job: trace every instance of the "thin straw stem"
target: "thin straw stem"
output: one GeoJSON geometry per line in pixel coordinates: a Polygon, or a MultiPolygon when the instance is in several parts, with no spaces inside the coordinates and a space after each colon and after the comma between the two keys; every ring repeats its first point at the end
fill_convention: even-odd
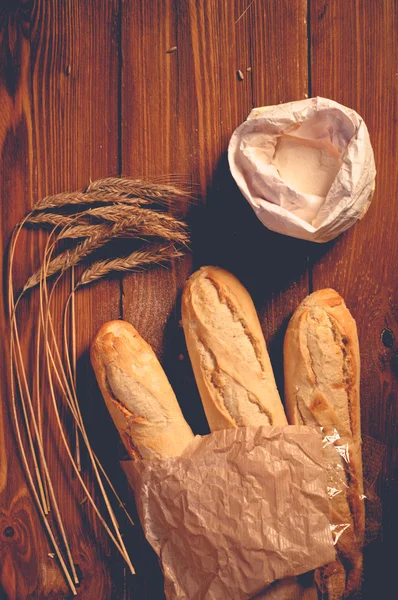
{"type": "MultiPolygon", "coordinates": [[[[76,354],[76,329],[75,306],[75,295],[74,291],[75,287],[75,267],[72,265],[71,272],[71,327],[72,349],[72,368],[73,366],[72,379],[74,388],[76,389],[77,363],[76,354]]],[[[74,421],[75,445],[75,451],[76,461],[79,471],[81,471],[81,464],[80,443],[79,430],[76,421],[74,421]]]]}
{"type": "MultiPolygon", "coordinates": [[[[27,403],[30,411],[31,420],[35,434],[38,440],[38,447],[42,460],[49,487],[50,496],[59,528],[65,547],[73,578],[76,584],[79,582],[76,571],[74,562],[59,509],[58,504],[50,476],[46,460],[45,458],[43,446],[39,438],[38,431],[38,426],[26,377],[26,372],[24,366],[17,325],[14,311],[13,316],[13,324],[16,335],[15,336],[16,345],[20,362],[22,367],[22,374],[25,387],[27,403]]],[[[47,244],[48,246],[49,241],[48,239],[47,244]]],[[[20,295],[19,300],[22,299],[20,295]]]]}
{"type": "MultiPolygon", "coordinates": [[[[132,525],[134,526],[134,522],[125,507],[124,504],[118,494],[101,463],[93,450],[93,456],[107,483],[111,489],[119,505],[132,525]]],[[[64,353],[67,358],[66,360],[69,377],[71,376],[71,365],[68,359],[69,354],[68,349],[67,332],[66,327],[68,312],[68,306],[71,300],[71,294],[66,302],[64,310],[63,326],[64,346],[64,353]]],[[[80,431],[82,431],[83,425],[79,404],[74,389],[73,394],[75,397],[74,405],[73,409],[80,431]],[[75,412],[77,410],[78,416],[75,412]]],[[[66,375],[64,375],[64,376],[66,380],[66,375]]],[[[76,290],[78,283],[75,289],[76,290]]]]}
{"type": "MultiPolygon", "coordinates": [[[[40,442],[43,446],[43,433],[42,410],[41,401],[40,378],[40,348],[41,333],[40,320],[38,323],[38,328],[36,350],[36,401],[37,405],[38,427],[40,442]]],[[[43,510],[47,515],[50,511],[50,505],[49,500],[47,480],[45,475],[43,462],[40,452],[39,455],[39,463],[41,472],[41,476],[43,484],[44,495],[43,510]]]]}
{"type": "Polygon", "coordinates": [[[48,380],[49,394],[60,436],[73,470],[96,515],[133,573],[135,573],[121,536],[117,520],[104,487],[104,478],[130,521],[130,517],[90,444],[84,425],[76,390],[77,365],[76,340],[76,302],[75,291],[78,286],[96,279],[113,269],[124,269],[172,260],[181,255],[179,248],[172,245],[187,246],[189,240],[186,224],[170,215],[151,209],[181,202],[189,196],[185,191],[169,185],[149,184],[140,180],[124,180],[109,178],[91,183],[86,192],[68,193],[46,198],[39,202],[14,231],[11,242],[8,275],[9,291],[11,398],[12,412],[18,444],[27,478],[44,525],[72,593],[76,594],[77,575],[44,452],[43,425],[43,403],[44,381],[48,380]],[[41,269],[30,280],[18,297],[14,297],[13,272],[16,248],[21,229],[29,220],[34,224],[54,227],[47,240],[41,269]],[[35,373],[36,381],[30,388],[23,354],[17,316],[18,307],[25,290],[39,283],[39,318],[35,343],[36,359],[35,373]],[[150,257],[150,246],[145,247],[115,263],[113,259],[98,262],[80,282],[76,282],[75,265],[113,238],[123,236],[157,238],[165,244],[157,246],[157,252],[150,257]],[[65,270],[72,266],[71,292],[64,307],[63,329],[66,367],[61,356],[53,321],[51,306],[57,285],[65,270]],[[86,446],[91,464],[113,528],[113,533],[99,510],[80,473],[80,434],[86,446]],[[60,390],[75,422],[76,457],[71,451],[57,403],[57,391],[60,390]],[[59,239],[85,237],[77,246],[52,258],[59,239]],[[55,519],[64,544],[62,552],[46,516],[51,507],[54,511],[55,519]],[[74,204],[79,205],[77,214],[71,215],[59,209],[74,204]],[[47,277],[57,273],[57,278],[49,292],[47,277]],[[19,414],[26,429],[26,436],[22,435],[19,414]],[[43,373],[39,357],[44,354],[45,363],[43,373]],[[31,455],[33,470],[31,470],[27,449],[31,455]],[[17,401],[16,388],[19,392],[19,407],[17,401]]]}
{"type": "MultiPolygon", "coordinates": [[[[92,452],[91,446],[88,440],[85,430],[77,399],[77,397],[73,398],[72,404],[74,404],[72,412],[78,415],[77,419],[81,426],[81,431],[90,457],[94,472],[117,537],[121,545],[119,545],[99,511],[81,476],[69,447],[60,418],[56,403],[55,394],[52,379],[50,364],[47,359],[47,374],[50,386],[51,397],[61,437],[74,470],[94,510],[117,548],[124,558],[132,573],[135,573],[123,541],[120,534],[118,523],[111,507],[100,476],[98,472],[97,465],[92,452]]],[[[56,340],[50,308],[51,300],[57,283],[61,276],[58,277],[51,291],[50,296],[48,296],[46,274],[44,270],[43,287],[46,298],[47,312],[46,311],[45,334],[47,352],[51,353],[48,338],[48,330],[50,330],[53,340],[54,346],[60,366],[61,371],[67,385],[67,379],[64,372],[56,340]]],[[[58,369],[53,361],[53,367],[59,376],[58,369]]],[[[72,395],[76,395],[72,385],[71,389],[72,395]]]]}
{"type": "MultiPolygon", "coordinates": [[[[15,333],[18,337],[18,333],[14,326],[17,306],[14,302],[13,279],[13,265],[16,243],[23,225],[23,221],[21,226],[14,231],[11,241],[8,274],[8,306],[10,321],[10,383],[12,412],[18,445],[28,481],[45,528],[50,539],[66,579],[73,595],[77,595],[76,589],[64,560],[60,549],[48,522],[31,474],[19,425],[14,382],[14,358],[15,353],[14,340],[15,333]]],[[[19,377],[17,379],[20,391],[22,392],[19,377]]]]}

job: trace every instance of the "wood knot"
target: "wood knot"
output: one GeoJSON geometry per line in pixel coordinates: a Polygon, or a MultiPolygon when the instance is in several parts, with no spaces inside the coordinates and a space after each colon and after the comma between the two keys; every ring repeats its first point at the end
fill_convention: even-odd
{"type": "Polygon", "coordinates": [[[384,328],[380,334],[381,340],[384,346],[389,349],[393,347],[395,340],[395,336],[393,332],[390,328],[384,328]]]}
{"type": "Polygon", "coordinates": [[[15,531],[13,527],[12,526],[8,526],[4,529],[3,533],[6,538],[10,538],[14,536],[15,535],[15,531]]]}
{"type": "Polygon", "coordinates": [[[8,511],[8,514],[0,513],[0,555],[4,548],[13,548],[21,559],[22,556],[24,561],[29,561],[31,553],[32,527],[31,517],[29,511],[14,506],[8,511]]]}

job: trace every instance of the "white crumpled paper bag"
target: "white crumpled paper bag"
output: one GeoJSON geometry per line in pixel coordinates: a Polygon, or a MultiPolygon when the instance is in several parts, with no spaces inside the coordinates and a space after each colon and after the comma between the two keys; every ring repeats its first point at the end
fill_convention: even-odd
{"type": "MultiPolygon", "coordinates": [[[[236,129],[231,138],[228,151],[230,170],[241,191],[251,205],[261,222],[269,229],[290,236],[317,242],[327,242],[346,230],[365,214],[372,199],[376,172],[373,152],[367,128],[364,121],[355,111],[329,99],[317,97],[300,101],[253,109],[245,122],[236,129]],[[298,188],[297,184],[282,178],[272,161],[280,136],[287,136],[290,140],[319,149],[333,163],[334,155],[338,158],[337,175],[332,175],[331,186],[325,197],[298,188]]],[[[294,168],[300,177],[300,169],[307,166],[305,153],[301,157],[297,150],[294,168]]],[[[311,188],[311,178],[307,177],[307,185],[311,188]]],[[[313,178],[318,175],[315,168],[313,178]]]]}
{"type": "Polygon", "coordinates": [[[180,457],[149,461],[124,461],[122,465],[134,490],[140,521],[147,539],[159,556],[165,579],[165,593],[168,600],[248,600],[275,580],[301,574],[334,560],[335,552],[330,528],[325,466],[322,457],[322,437],[311,427],[287,426],[283,428],[273,427],[241,428],[218,431],[204,437],[196,436],[180,457]]]}

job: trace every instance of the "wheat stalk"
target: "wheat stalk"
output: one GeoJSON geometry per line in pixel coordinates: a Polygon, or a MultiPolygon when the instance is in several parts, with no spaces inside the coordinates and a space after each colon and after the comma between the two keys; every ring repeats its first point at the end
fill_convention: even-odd
{"type": "MultiPolygon", "coordinates": [[[[159,237],[182,244],[187,246],[189,239],[185,230],[185,224],[170,217],[156,213],[147,216],[143,210],[139,216],[135,215],[128,218],[122,219],[110,226],[104,225],[98,225],[92,230],[92,234],[73,248],[60,253],[47,265],[46,278],[60,272],[64,272],[71,267],[76,265],[89,255],[106,244],[113,238],[123,237],[131,229],[137,234],[142,235],[159,237]],[[168,218],[158,220],[160,216],[168,218]]],[[[23,289],[25,291],[37,285],[43,278],[43,269],[39,268],[27,281],[23,289]]],[[[58,240],[68,236],[68,228],[58,235],[58,240]]],[[[72,234],[76,236],[76,225],[72,234]]],[[[83,229],[79,229],[80,238],[83,229]]]]}
{"type": "Polygon", "coordinates": [[[74,222],[76,220],[76,216],[65,215],[58,213],[39,213],[37,214],[31,213],[28,217],[26,224],[30,224],[46,226],[55,226],[62,227],[69,224],[74,222]]]}
{"type": "Polygon", "coordinates": [[[146,208],[115,203],[110,205],[102,206],[90,209],[87,213],[91,217],[96,219],[117,222],[122,218],[131,217],[135,217],[138,222],[143,219],[149,222],[152,219],[158,219],[166,221],[170,223],[175,223],[179,226],[187,227],[185,223],[166,213],[146,208]]]}
{"type": "MultiPolygon", "coordinates": [[[[69,384],[64,369],[54,329],[50,306],[58,282],[61,276],[59,276],[55,282],[49,295],[45,276],[42,288],[43,294],[40,300],[40,316],[43,328],[45,347],[45,355],[47,366],[47,378],[50,388],[50,394],[60,434],[67,453],[74,471],[94,511],[110,537],[127,562],[133,574],[134,570],[120,534],[118,524],[103,485],[98,469],[100,468],[120,504],[120,500],[109,479],[104,471],[92,449],[85,430],[77,398],[76,389],[72,377],[69,384]],[[115,536],[111,531],[96,505],[92,495],[86,486],[79,471],[79,467],[72,454],[67,441],[64,428],[61,423],[55,395],[55,390],[53,380],[53,372],[66,400],[76,424],[81,433],[90,457],[95,475],[102,494],[110,517],[115,530],[115,536]],[[50,341],[52,341],[54,353],[51,348],[50,341]],[[46,311],[42,308],[45,303],[46,311]]],[[[51,260],[52,248],[47,242],[43,263],[44,271],[51,260]]],[[[68,350],[66,356],[69,365],[68,350]]]]}
{"type": "Polygon", "coordinates": [[[86,238],[83,242],[79,243],[75,248],[64,251],[50,261],[44,277],[43,268],[38,269],[28,280],[23,288],[23,292],[37,285],[40,281],[57,273],[60,271],[63,272],[72,266],[76,265],[88,255],[104,245],[110,238],[106,239],[101,230],[100,234],[96,233],[90,237],[86,238]]]}
{"type": "MultiPolygon", "coordinates": [[[[26,223],[26,225],[37,225],[47,227],[52,227],[63,228],[63,230],[58,237],[58,239],[76,239],[86,237],[92,237],[97,232],[99,227],[102,227],[97,223],[93,223],[88,219],[54,213],[39,213],[39,214],[31,216],[26,223]]],[[[108,229],[109,225],[104,227],[108,229]]]]}
{"type": "MultiPolygon", "coordinates": [[[[96,224],[82,224],[80,225],[75,225],[68,227],[66,227],[58,237],[58,240],[65,239],[78,239],[88,237],[93,237],[99,232],[100,228],[104,231],[110,229],[109,226],[103,226],[96,224]]],[[[128,232],[126,232],[126,237],[130,237],[130,235],[127,235],[128,232]]]]}
{"type": "MultiPolygon", "coordinates": [[[[13,263],[18,238],[25,221],[20,224],[14,231],[11,240],[9,257],[8,276],[8,311],[10,322],[10,379],[11,403],[16,435],[20,452],[26,475],[28,480],[45,528],[49,536],[63,572],[73,594],[77,594],[74,583],[77,579],[73,559],[71,563],[72,579],[53,531],[46,517],[46,501],[42,503],[34,482],[22,437],[18,417],[16,402],[16,391],[14,381],[15,377],[25,420],[26,429],[30,431],[30,421],[27,420],[26,401],[25,393],[27,393],[29,407],[32,407],[29,392],[19,338],[16,316],[17,309],[22,293],[14,302],[13,279],[13,263]]],[[[40,453],[43,457],[43,448],[40,433],[36,430],[36,436],[40,453]]],[[[68,558],[71,558],[68,543],[61,526],[61,535],[67,548],[68,558]]],[[[31,449],[34,459],[34,448],[31,449]]],[[[48,472],[45,472],[49,482],[48,472]]]]}
{"type": "Polygon", "coordinates": [[[10,320],[10,344],[11,406],[21,458],[37,506],[59,562],[73,594],[77,593],[78,578],[48,466],[43,443],[44,435],[41,415],[44,399],[52,405],[59,433],[74,472],[90,505],[132,572],[134,570],[119,530],[119,526],[104,486],[107,482],[123,510],[127,512],[91,447],[84,425],[77,397],[75,376],[76,368],[75,314],[74,291],[79,287],[93,282],[113,271],[124,271],[167,262],[182,256],[181,246],[188,244],[189,237],[186,224],[170,215],[150,209],[147,205],[168,205],[173,201],[182,200],[188,196],[185,192],[171,186],[144,183],[140,180],[106,179],[91,183],[86,192],[67,193],[48,197],[39,202],[31,213],[15,228],[11,241],[8,277],[9,287],[8,305],[10,320]],[[66,372],[54,328],[51,306],[57,285],[66,269],[74,266],[115,237],[142,237],[146,238],[146,246],[126,256],[97,261],[86,269],[76,285],[72,277],[72,291],[65,308],[63,330],[67,368],[66,372]],[[13,287],[13,262],[20,230],[27,224],[53,228],[47,240],[41,269],[31,276],[15,301],[13,287]],[[30,385],[17,320],[17,309],[25,291],[40,283],[37,341],[36,381],[30,385]],[[102,515],[80,472],[79,460],[73,456],[58,405],[58,395],[64,398],[76,425],[75,433],[85,444],[92,466],[111,524],[102,515]],[[59,241],[66,238],[85,238],[74,247],[53,257],[59,241]],[[72,353],[68,347],[68,307],[70,303],[71,319],[69,332],[72,342],[72,353]],[[64,214],[57,209],[76,204],[77,212],[64,214]],[[58,277],[49,292],[47,277],[57,273],[58,277]],[[45,516],[50,509],[54,512],[55,530],[45,516]],[[41,373],[39,355],[44,356],[45,373],[41,373]],[[44,395],[45,385],[39,380],[43,376],[49,387],[49,394],[44,395]],[[153,238],[161,238],[155,243],[149,242],[153,238]],[[60,535],[60,546],[55,531],[60,535]],[[22,427],[18,422],[22,415],[22,427]]]}
{"type": "Polygon", "coordinates": [[[89,284],[105,276],[114,271],[130,271],[139,267],[168,262],[183,256],[183,253],[172,245],[168,244],[160,244],[156,246],[153,245],[143,250],[138,250],[127,256],[106,260],[98,261],[94,263],[84,271],[76,287],[89,284]]]}
{"type": "Polygon", "coordinates": [[[105,178],[92,182],[87,188],[86,193],[106,197],[110,195],[120,196],[128,198],[141,198],[149,201],[158,202],[162,204],[169,204],[174,200],[180,200],[192,198],[191,194],[186,190],[176,187],[172,185],[156,183],[149,183],[139,179],[117,178],[105,178]]]}
{"type": "Polygon", "coordinates": [[[144,224],[140,226],[127,227],[120,230],[117,234],[112,234],[112,227],[105,225],[78,225],[65,229],[63,233],[59,236],[59,239],[75,239],[87,237],[91,237],[102,231],[104,237],[108,238],[108,235],[119,238],[132,238],[141,239],[143,235],[146,239],[151,237],[158,238],[162,238],[186,246],[189,244],[189,236],[187,232],[174,231],[160,225],[148,225],[144,224]]]}
{"type": "Polygon", "coordinates": [[[121,234],[125,228],[133,233],[134,229],[138,235],[145,235],[151,237],[166,237],[166,239],[174,239],[173,234],[180,233],[184,235],[185,242],[188,228],[186,223],[168,214],[152,210],[120,205],[114,205],[112,206],[95,208],[85,213],[90,217],[113,223],[119,223],[121,234]]]}
{"type": "Polygon", "coordinates": [[[82,224],[92,224],[92,218],[113,222],[117,222],[123,218],[130,218],[135,217],[138,223],[145,222],[147,225],[161,223],[174,229],[187,229],[186,223],[177,219],[169,214],[147,209],[120,204],[114,204],[103,206],[76,213],[72,216],[58,213],[48,212],[31,213],[26,220],[26,224],[63,227],[77,223],[82,224]]]}
{"type": "Polygon", "coordinates": [[[129,179],[105,178],[92,182],[85,191],[75,192],[66,192],[46,197],[37,202],[33,210],[40,211],[51,208],[58,208],[66,205],[85,204],[100,202],[119,202],[131,204],[140,204],[157,203],[161,205],[171,205],[173,201],[182,201],[193,197],[188,192],[171,185],[150,183],[137,179],[129,179]]]}

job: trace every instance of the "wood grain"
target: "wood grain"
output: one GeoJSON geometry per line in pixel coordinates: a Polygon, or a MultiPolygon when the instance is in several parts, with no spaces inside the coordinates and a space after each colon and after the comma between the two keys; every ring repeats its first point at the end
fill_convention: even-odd
{"type": "MultiPolygon", "coordinates": [[[[1,32],[0,145],[2,156],[1,181],[1,225],[2,245],[5,250],[13,226],[21,219],[32,204],[46,194],[79,188],[98,176],[118,173],[118,121],[117,98],[118,51],[117,42],[118,2],[108,2],[84,5],[76,1],[68,3],[52,2],[9,3],[1,8],[1,32]]],[[[9,389],[7,379],[2,379],[0,428],[2,432],[0,561],[1,567],[0,581],[6,598],[20,600],[27,598],[66,598],[70,595],[55,559],[50,554],[52,550],[41,526],[20,466],[8,413],[9,389]]],[[[109,553],[119,574],[124,570],[90,510],[81,507],[82,491],[73,477],[49,406],[44,406],[46,452],[75,562],[82,577],[78,598],[105,598],[122,595],[123,578],[119,575],[113,589],[108,565],[109,553]]],[[[100,283],[95,289],[103,301],[98,303],[95,296],[83,290],[78,296],[76,309],[78,316],[77,341],[78,358],[83,362],[82,379],[86,380],[88,371],[87,347],[99,324],[119,314],[119,284],[100,283]]],[[[17,279],[20,284],[37,266],[43,246],[43,235],[30,232],[23,237],[17,263],[17,279]]],[[[36,323],[37,295],[33,294],[30,302],[22,307],[21,318],[24,346],[28,346],[36,323]]],[[[90,385],[82,385],[83,411],[90,412],[99,398],[89,395],[90,385]]],[[[57,296],[54,315],[59,318],[69,285],[66,280],[57,296]]],[[[2,295],[1,315],[2,339],[7,340],[4,300],[2,295]]],[[[97,439],[102,439],[103,431],[100,419],[96,426],[97,439]]],[[[24,355],[33,361],[35,353],[32,346],[24,355]]],[[[86,473],[90,488],[91,474],[86,473]]]]}
{"type": "Polygon", "coordinates": [[[364,219],[339,238],[314,255],[313,276],[313,289],[329,286],[339,291],[345,299],[358,324],[362,366],[361,389],[362,432],[385,444],[386,458],[380,478],[380,492],[384,507],[383,539],[369,547],[365,554],[365,598],[388,597],[395,575],[393,566],[398,528],[396,508],[398,497],[397,475],[398,463],[397,394],[396,343],[383,344],[382,332],[387,327],[395,338],[398,334],[397,287],[396,266],[398,262],[398,239],[396,235],[398,179],[396,165],[397,139],[398,85],[397,67],[398,57],[397,31],[398,23],[397,3],[389,0],[378,2],[356,0],[352,2],[337,1],[329,2],[314,0],[311,4],[311,38],[312,94],[332,98],[355,109],[367,123],[375,153],[377,176],[374,200],[364,219]]]}

